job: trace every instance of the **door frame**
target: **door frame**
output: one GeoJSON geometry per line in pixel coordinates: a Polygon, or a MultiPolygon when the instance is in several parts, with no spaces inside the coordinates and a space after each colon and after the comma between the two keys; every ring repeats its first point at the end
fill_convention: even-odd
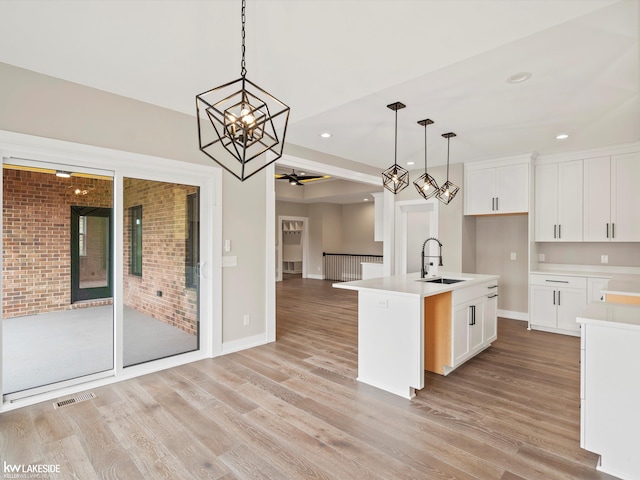
{"type": "MultiPolygon", "coordinates": [[[[222,354],[222,169],[212,165],[205,165],[75,143],[0,130],[0,157],[4,163],[17,164],[21,162],[56,170],[63,166],[88,173],[103,174],[108,170],[114,179],[113,219],[114,251],[113,259],[114,271],[113,285],[114,313],[114,352],[122,352],[123,342],[123,283],[122,279],[123,259],[123,178],[128,177],[200,186],[200,206],[201,240],[200,244],[201,316],[200,350],[125,368],[122,364],[122,355],[116,356],[113,374],[109,377],[73,385],[62,385],[57,389],[10,402],[0,403],[0,412],[8,411],[13,409],[146,374],[222,354]]],[[[2,360],[2,332],[0,328],[0,365],[2,360]]],[[[0,367],[0,389],[2,384],[2,371],[0,367]]],[[[2,259],[0,255],[0,270],[2,266],[2,259]]]]}
{"type": "MultiPolygon", "coordinates": [[[[438,237],[438,212],[439,214],[438,201],[435,197],[426,201],[424,199],[401,201],[395,203],[395,222],[396,244],[400,247],[396,249],[395,270],[396,275],[408,274],[407,269],[407,255],[409,254],[407,245],[408,235],[408,213],[418,211],[430,212],[430,228],[431,236],[438,237]]],[[[419,252],[415,252],[416,257],[419,252]]]]}
{"type": "Polygon", "coordinates": [[[282,281],[283,277],[282,260],[283,250],[283,234],[282,225],[283,221],[294,221],[302,223],[302,232],[301,236],[302,248],[302,278],[307,278],[308,254],[308,225],[309,221],[308,217],[284,216],[278,216],[278,225],[277,232],[278,237],[277,259],[276,270],[277,274],[276,281],[282,281]]]}

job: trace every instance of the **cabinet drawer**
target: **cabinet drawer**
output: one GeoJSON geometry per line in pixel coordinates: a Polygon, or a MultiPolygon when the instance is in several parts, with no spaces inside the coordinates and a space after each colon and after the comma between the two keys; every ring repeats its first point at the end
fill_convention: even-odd
{"type": "Polygon", "coordinates": [[[580,288],[587,289],[587,277],[582,277],[559,275],[550,275],[530,274],[530,281],[531,285],[540,285],[551,286],[561,288],[580,288]]]}
{"type": "Polygon", "coordinates": [[[491,281],[465,288],[458,289],[453,291],[452,302],[454,306],[492,293],[498,293],[498,279],[491,281]]]}

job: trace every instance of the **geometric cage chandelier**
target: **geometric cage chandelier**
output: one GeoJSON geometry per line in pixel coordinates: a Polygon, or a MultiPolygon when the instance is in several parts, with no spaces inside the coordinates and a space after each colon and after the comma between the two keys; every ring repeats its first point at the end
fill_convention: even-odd
{"type": "Polygon", "coordinates": [[[427,173],[427,126],[435,123],[430,119],[425,119],[417,122],[419,125],[424,126],[425,140],[424,138],[425,150],[424,173],[416,180],[413,183],[420,195],[426,200],[428,200],[434,196],[440,191],[437,183],[431,175],[427,173]]]}
{"type": "Polygon", "coordinates": [[[451,137],[456,137],[456,133],[450,132],[448,133],[442,134],[442,137],[447,138],[447,158],[446,177],[446,181],[440,188],[437,194],[437,198],[443,203],[447,205],[451,202],[458,192],[460,188],[449,180],[449,146],[451,137]]]}
{"type": "Polygon", "coordinates": [[[245,45],[245,0],[242,0],[241,12],[242,32],[242,45],[241,78],[207,91],[196,96],[199,149],[210,158],[242,182],[275,161],[282,156],[290,108],[267,92],[246,78],[245,45]],[[267,151],[274,153],[273,158],[267,160],[267,151]]]}
{"type": "Polygon", "coordinates": [[[409,180],[409,172],[405,169],[397,164],[397,111],[407,106],[400,102],[395,102],[386,106],[388,108],[395,111],[395,151],[394,164],[390,167],[382,172],[383,187],[395,194],[401,191],[408,186],[409,180]]]}

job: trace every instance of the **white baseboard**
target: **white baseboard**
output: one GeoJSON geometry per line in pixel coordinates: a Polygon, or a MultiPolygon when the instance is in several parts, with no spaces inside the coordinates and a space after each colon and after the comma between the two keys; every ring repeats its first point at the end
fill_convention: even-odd
{"type": "Polygon", "coordinates": [[[325,278],[323,274],[309,274],[308,273],[307,278],[312,279],[324,280],[325,278]]]}
{"type": "Polygon", "coordinates": [[[500,317],[517,320],[528,322],[529,318],[528,313],[498,309],[497,316],[500,317]]]}
{"type": "Polygon", "coordinates": [[[269,343],[266,338],[265,333],[232,341],[222,343],[222,350],[221,354],[223,355],[251,348],[269,343]]]}

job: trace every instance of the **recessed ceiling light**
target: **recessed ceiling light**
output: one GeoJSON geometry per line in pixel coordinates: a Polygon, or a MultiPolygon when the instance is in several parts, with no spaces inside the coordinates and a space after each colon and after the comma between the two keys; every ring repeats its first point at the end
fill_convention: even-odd
{"type": "Polygon", "coordinates": [[[330,138],[332,136],[331,133],[327,132],[324,132],[319,135],[323,138],[330,138]]]}
{"type": "Polygon", "coordinates": [[[363,201],[367,202],[370,200],[368,198],[364,198],[363,201]]]}
{"type": "Polygon", "coordinates": [[[415,165],[415,162],[411,161],[410,161],[406,163],[409,167],[410,166],[415,165]]]}
{"type": "Polygon", "coordinates": [[[506,80],[507,83],[512,83],[512,84],[525,82],[533,76],[530,72],[518,72],[508,77],[506,80]]]}
{"type": "Polygon", "coordinates": [[[558,134],[556,137],[556,139],[561,140],[566,139],[570,136],[569,135],[564,133],[562,134],[558,134]]]}

